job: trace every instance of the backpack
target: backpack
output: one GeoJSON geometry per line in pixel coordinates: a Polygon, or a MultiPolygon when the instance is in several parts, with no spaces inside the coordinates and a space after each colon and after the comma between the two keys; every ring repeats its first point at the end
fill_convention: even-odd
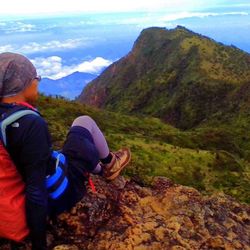
{"type": "MultiPolygon", "coordinates": [[[[6,148],[7,143],[6,136],[6,130],[7,126],[13,123],[22,117],[29,114],[40,115],[38,112],[31,110],[24,109],[19,107],[20,108],[14,108],[8,113],[4,113],[0,122],[0,238],[5,238],[17,241],[22,241],[29,233],[26,219],[25,200],[25,184],[21,176],[13,162],[6,148]]],[[[51,176],[47,176],[45,182],[51,199],[56,199],[60,197],[68,186],[67,171],[67,164],[64,155],[53,150],[52,156],[56,161],[55,173],[51,176]]]]}

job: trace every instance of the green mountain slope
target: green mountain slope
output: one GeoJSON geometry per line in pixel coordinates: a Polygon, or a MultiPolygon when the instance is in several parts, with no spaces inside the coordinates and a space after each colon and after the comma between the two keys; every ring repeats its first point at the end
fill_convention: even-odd
{"type": "Polygon", "coordinates": [[[61,148],[66,137],[67,132],[71,124],[76,117],[82,115],[88,115],[94,118],[105,134],[111,149],[116,151],[119,147],[126,146],[130,146],[133,155],[131,164],[124,173],[140,183],[149,184],[153,176],[162,175],[170,178],[176,182],[182,184],[195,187],[204,192],[209,193],[217,191],[223,191],[233,196],[242,201],[249,202],[250,192],[249,187],[250,163],[223,150],[214,142],[215,138],[211,138],[210,147],[209,151],[201,148],[205,148],[209,140],[209,135],[206,141],[206,135],[200,131],[189,131],[183,132],[178,129],[164,123],[159,119],[155,118],[130,116],[98,109],[77,103],[59,99],[54,99],[42,96],[39,101],[38,107],[48,122],[55,148],[61,148]]]}
{"type": "Polygon", "coordinates": [[[245,105],[249,108],[249,101],[244,103],[245,97],[250,93],[249,88],[250,80],[250,55],[232,46],[225,46],[214,41],[208,38],[192,32],[182,27],[178,27],[172,30],[167,30],[163,28],[151,28],[143,30],[141,34],[135,43],[131,52],[126,56],[113,64],[96,79],[90,83],[78,98],[80,102],[115,111],[121,111],[127,113],[152,115],[151,116],[158,117],[175,126],[184,129],[192,128],[197,126],[202,122],[209,120],[212,115],[218,112],[221,114],[224,110],[228,110],[228,106],[234,103],[245,105]]]}

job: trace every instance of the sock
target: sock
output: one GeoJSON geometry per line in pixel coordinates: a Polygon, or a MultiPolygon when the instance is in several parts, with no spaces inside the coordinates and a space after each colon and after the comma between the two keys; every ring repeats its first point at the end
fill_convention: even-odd
{"type": "Polygon", "coordinates": [[[92,172],[94,174],[100,174],[102,172],[102,168],[99,163],[98,165],[97,163],[97,166],[95,168],[92,172]]]}
{"type": "Polygon", "coordinates": [[[109,164],[111,162],[112,158],[112,154],[110,152],[109,154],[106,158],[99,160],[104,164],[109,164]]]}

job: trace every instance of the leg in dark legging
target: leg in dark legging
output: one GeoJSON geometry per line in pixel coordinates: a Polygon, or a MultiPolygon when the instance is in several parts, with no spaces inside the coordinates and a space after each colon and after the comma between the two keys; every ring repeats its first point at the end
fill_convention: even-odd
{"type": "Polygon", "coordinates": [[[109,149],[105,138],[103,134],[95,122],[91,117],[87,116],[81,116],[77,118],[73,122],[72,126],[80,126],[88,130],[92,136],[95,146],[98,152],[99,156],[100,159],[103,164],[102,168],[100,164],[97,164],[93,173],[101,173],[101,171],[103,175],[106,179],[111,180],[115,179],[120,173],[125,166],[130,162],[131,157],[131,153],[129,149],[127,148],[121,149],[116,152],[112,153],[111,153],[109,149]]]}
{"type": "MultiPolygon", "coordinates": [[[[72,124],[72,126],[80,126],[85,128],[91,133],[94,143],[99,154],[99,157],[102,162],[106,164],[110,162],[112,158],[107,142],[103,134],[100,129],[92,118],[88,116],[81,116],[77,118],[76,118],[72,124]]],[[[100,167],[99,163],[94,171],[94,172],[98,173],[101,169],[101,165],[100,167]]]]}

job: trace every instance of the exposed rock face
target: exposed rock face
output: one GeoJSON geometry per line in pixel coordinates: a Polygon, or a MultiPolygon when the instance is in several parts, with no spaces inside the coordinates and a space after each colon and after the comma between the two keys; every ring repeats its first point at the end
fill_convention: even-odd
{"type": "Polygon", "coordinates": [[[89,192],[79,204],[69,213],[62,214],[51,228],[48,236],[50,249],[59,250],[76,250],[80,249],[99,250],[157,250],[168,249],[172,250],[201,249],[206,250],[217,249],[225,249],[229,250],[238,249],[250,249],[250,207],[239,203],[227,196],[220,194],[209,197],[204,197],[196,190],[192,188],[176,185],[166,178],[155,178],[152,188],[142,187],[132,181],[125,181],[121,176],[114,182],[106,183],[102,178],[94,177],[97,193],[89,192]]]}
{"type": "Polygon", "coordinates": [[[113,183],[106,183],[101,178],[95,177],[94,181],[97,189],[97,193],[90,193],[69,213],[65,213],[60,216],[58,220],[58,225],[54,230],[58,232],[54,237],[53,244],[68,244],[68,246],[57,246],[54,250],[63,249],[91,249],[102,250],[106,249],[115,250],[133,249],[138,250],[183,249],[231,249],[250,249],[250,206],[239,204],[231,198],[221,194],[208,197],[203,197],[199,192],[192,188],[173,184],[170,180],[163,178],[156,178],[152,188],[148,188],[142,187],[131,181],[126,181],[121,178],[113,183]]]}

